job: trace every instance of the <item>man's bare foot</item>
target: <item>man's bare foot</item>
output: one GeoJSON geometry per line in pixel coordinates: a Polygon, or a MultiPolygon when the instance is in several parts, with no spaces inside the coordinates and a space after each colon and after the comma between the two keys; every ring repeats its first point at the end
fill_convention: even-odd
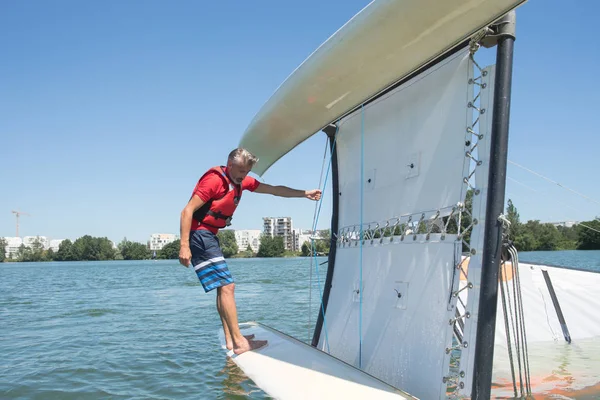
{"type": "MultiPolygon", "coordinates": [[[[231,342],[226,342],[226,347],[228,350],[232,350],[233,348],[233,343],[231,342]]],[[[249,334],[251,335],[244,335],[244,338],[248,340],[254,339],[255,335],[253,334],[249,334]]]]}
{"type": "Polygon", "coordinates": [[[248,351],[255,350],[262,348],[266,346],[268,342],[265,340],[248,340],[247,343],[242,346],[233,349],[233,352],[237,355],[241,354],[248,351]]]}

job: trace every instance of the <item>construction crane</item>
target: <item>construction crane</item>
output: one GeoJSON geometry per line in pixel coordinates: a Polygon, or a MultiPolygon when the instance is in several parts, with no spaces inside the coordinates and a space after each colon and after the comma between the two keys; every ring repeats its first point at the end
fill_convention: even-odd
{"type": "Polygon", "coordinates": [[[20,215],[26,215],[30,216],[30,214],[13,210],[12,213],[16,215],[16,237],[19,237],[19,219],[20,215]]]}

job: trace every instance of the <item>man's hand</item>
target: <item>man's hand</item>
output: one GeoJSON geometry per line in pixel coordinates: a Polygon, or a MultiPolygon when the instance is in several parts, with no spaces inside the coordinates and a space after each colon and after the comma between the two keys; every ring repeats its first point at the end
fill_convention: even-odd
{"type": "Polygon", "coordinates": [[[305,192],[305,197],[312,200],[318,201],[321,197],[321,190],[317,189],[313,190],[310,190],[305,192]]]}
{"type": "Polygon", "coordinates": [[[179,259],[180,263],[187,268],[189,266],[191,259],[191,252],[189,246],[181,246],[180,248],[179,259]]]}

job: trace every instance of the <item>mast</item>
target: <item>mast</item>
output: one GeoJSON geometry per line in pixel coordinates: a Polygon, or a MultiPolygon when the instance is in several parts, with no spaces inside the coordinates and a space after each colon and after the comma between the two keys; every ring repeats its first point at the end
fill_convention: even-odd
{"type": "Polygon", "coordinates": [[[502,242],[502,222],[498,220],[504,208],[507,161],[512,70],[516,15],[514,10],[507,14],[491,28],[496,32],[488,39],[497,40],[497,60],[491,135],[491,147],[486,218],[478,318],[479,323],[477,328],[472,393],[472,399],[490,399],[494,348],[494,342],[498,289],[498,279],[502,242]]]}
{"type": "Polygon", "coordinates": [[[328,136],[331,156],[332,184],[332,212],[330,236],[330,248],[328,258],[328,265],[326,278],[323,291],[322,301],[315,327],[311,345],[317,348],[324,320],[324,314],[327,308],[333,276],[337,244],[339,205],[339,197],[342,193],[339,193],[339,176],[337,154],[337,150],[335,146],[335,136],[337,129],[335,125],[331,124],[322,130],[328,136]]]}

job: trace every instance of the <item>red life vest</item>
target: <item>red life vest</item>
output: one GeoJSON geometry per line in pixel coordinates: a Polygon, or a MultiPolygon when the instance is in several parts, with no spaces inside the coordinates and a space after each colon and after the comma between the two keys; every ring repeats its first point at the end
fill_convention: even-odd
{"type": "Polygon", "coordinates": [[[217,173],[221,178],[226,191],[225,195],[218,199],[212,199],[205,203],[204,205],[194,212],[193,217],[200,225],[206,225],[215,228],[220,229],[230,225],[232,217],[242,196],[242,187],[233,183],[226,174],[223,166],[219,167],[214,167],[208,170],[200,179],[210,173],[217,173]],[[230,190],[231,185],[235,190],[230,190]]]}

